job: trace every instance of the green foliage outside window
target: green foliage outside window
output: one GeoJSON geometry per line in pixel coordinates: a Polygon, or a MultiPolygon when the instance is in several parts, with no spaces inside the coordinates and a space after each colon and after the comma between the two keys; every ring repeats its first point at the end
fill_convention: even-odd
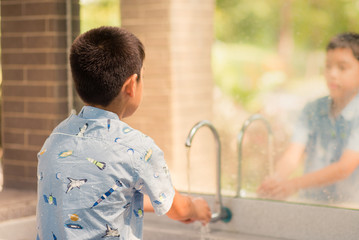
{"type": "Polygon", "coordinates": [[[93,28],[105,25],[120,26],[120,0],[80,0],[80,28],[81,32],[87,31],[93,28]]]}
{"type": "Polygon", "coordinates": [[[258,111],[261,107],[257,96],[267,92],[290,87],[297,82],[320,80],[320,69],[324,63],[325,47],[331,37],[342,32],[359,32],[359,0],[268,0],[264,1],[242,0],[216,0],[214,27],[216,41],[213,47],[212,61],[215,83],[226,94],[232,97],[232,99],[249,111],[258,111]],[[310,67],[309,61],[313,62],[310,67]]]}

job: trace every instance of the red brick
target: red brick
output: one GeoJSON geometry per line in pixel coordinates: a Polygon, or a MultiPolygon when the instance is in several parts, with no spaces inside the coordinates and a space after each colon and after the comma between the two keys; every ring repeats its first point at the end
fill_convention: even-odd
{"type": "Polygon", "coordinates": [[[50,64],[62,65],[66,65],[67,63],[68,56],[67,55],[66,50],[65,48],[62,52],[56,53],[51,53],[47,54],[47,63],[50,64]]]}
{"type": "Polygon", "coordinates": [[[56,114],[66,114],[68,110],[67,109],[67,102],[62,102],[56,101],[58,102],[28,102],[27,105],[27,112],[30,113],[37,113],[56,114]]]}
{"type": "Polygon", "coordinates": [[[5,65],[31,65],[46,64],[47,62],[47,54],[45,53],[8,53],[4,52],[6,53],[2,53],[2,64],[5,65]]]}
{"type": "Polygon", "coordinates": [[[29,3],[25,3],[24,6],[24,15],[37,15],[35,16],[44,15],[66,15],[66,2],[64,1],[62,2],[49,2],[29,3]]]}
{"type": "Polygon", "coordinates": [[[25,104],[24,101],[20,100],[21,101],[17,101],[5,100],[7,101],[3,101],[3,112],[8,113],[15,113],[24,112],[25,108],[25,104]]]}
{"type": "Polygon", "coordinates": [[[80,6],[79,2],[78,4],[79,0],[76,0],[72,1],[72,7],[71,5],[73,18],[79,18],[80,14],[79,15],[80,11],[80,6]]]}
{"type": "Polygon", "coordinates": [[[24,85],[8,85],[4,84],[2,88],[2,92],[4,97],[10,96],[13,97],[22,97],[20,98],[27,97],[47,97],[49,96],[48,89],[51,87],[45,86],[33,86],[22,84],[24,85]]]}
{"type": "Polygon", "coordinates": [[[42,146],[49,135],[51,131],[47,132],[49,133],[43,134],[35,133],[31,133],[27,136],[28,140],[28,144],[31,146],[39,146],[39,150],[41,146],[42,146]]]}
{"type": "Polygon", "coordinates": [[[4,158],[8,160],[28,161],[36,161],[37,159],[37,155],[38,151],[32,150],[22,149],[18,149],[6,148],[4,151],[4,158]]]}
{"type": "Polygon", "coordinates": [[[3,50],[14,49],[19,50],[23,48],[23,38],[18,36],[14,37],[7,36],[3,36],[1,39],[1,46],[3,50]]]}
{"type": "Polygon", "coordinates": [[[66,32],[66,19],[48,19],[48,28],[47,30],[51,32],[53,31],[58,32],[66,32]]]}
{"type": "Polygon", "coordinates": [[[17,16],[21,16],[22,14],[22,8],[21,3],[3,3],[1,6],[1,15],[3,18],[6,17],[17,16]]]}
{"type": "Polygon", "coordinates": [[[25,37],[24,40],[24,47],[27,48],[35,49],[38,48],[66,48],[66,36],[59,36],[53,35],[55,36],[37,36],[25,37]]]}
{"type": "Polygon", "coordinates": [[[27,80],[30,81],[61,81],[66,82],[67,80],[67,69],[63,68],[62,69],[58,68],[54,69],[45,69],[47,68],[41,69],[34,69],[32,68],[27,70],[27,80]]]}
{"type": "Polygon", "coordinates": [[[32,179],[31,177],[31,180],[27,178],[22,178],[19,176],[10,177],[4,176],[4,188],[18,189],[35,190],[37,189],[37,178],[35,175],[32,179]]]}
{"type": "Polygon", "coordinates": [[[3,142],[7,143],[8,144],[24,144],[25,142],[25,137],[24,133],[12,132],[8,130],[4,129],[3,137],[3,142]]]}
{"type": "Polygon", "coordinates": [[[17,165],[8,164],[4,164],[3,167],[3,172],[4,176],[25,176],[25,166],[17,165]]]}
{"type": "Polygon", "coordinates": [[[2,20],[2,34],[6,36],[6,33],[18,33],[37,32],[44,32],[46,29],[46,20],[42,19],[36,19],[34,20],[2,20]]]}
{"type": "MultiPolygon", "coordinates": [[[[33,164],[36,166],[28,166],[25,168],[25,176],[30,178],[37,179],[37,164],[33,164]]],[[[35,162],[37,163],[37,161],[35,162]]]]}
{"type": "Polygon", "coordinates": [[[76,37],[80,34],[80,19],[75,19],[77,18],[73,19],[72,30],[72,41],[74,41],[76,37]]]}
{"type": "Polygon", "coordinates": [[[19,85],[3,84],[2,91],[4,97],[21,97],[21,99],[25,97],[47,98],[66,98],[67,96],[67,86],[63,85],[55,86],[49,86],[39,85],[37,86],[25,84],[19,85]]]}
{"type": "Polygon", "coordinates": [[[59,86],[56,86],[51,89],[53,91],[51,91],[49,96],[54,97],[67,97],[67,86],[63,85],[59,86]]]}
{"type": "Polygon", "coordinates": [[[52,129],[56,126],[58,121],[57,121],[53,119],[31,118],[27,117],[4,117],[3,120],[3,127],[6,128],[23,129],[44,130],[52,129]]]}
{"type": "Polygon", "coordinates": [[[22,69],[9,69],[3,66],[2,73],[2,77],[3,81],[12,80],[18,81],[22,81],[24,78],[24,70],[22,69]]]}

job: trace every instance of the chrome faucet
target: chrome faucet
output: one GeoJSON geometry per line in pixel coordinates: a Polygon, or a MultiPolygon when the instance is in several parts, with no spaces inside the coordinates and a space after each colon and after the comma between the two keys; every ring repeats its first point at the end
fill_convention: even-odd
{"type": "Polygon", "coordinates": [[[272,129],[270,124],[264,116],[260,114],[254,114],[248,118],[243,124],[241,129],[238,135],[237,134],[238,160],[238,174],[237,172],[238,180],[238,185],[236,194],[236,198],[240,196],[240,191],[242,187],[241,175],[242,161],[242,151],[244,135],[246,130],[249,126],[253,122],[258,120],[263,122],[267,129],[268,133],[268,154],[269,174],[273,174],[273,155],[272,157],[273,149],[273,134],[272,129]]]}
{"type": "Polygon", "coordinates": [[[207,120],[202,120],[193,126],[190,131],[187,137],[185,144],[186,147],[190,148],[191,146],[192,140],[197,131],[202,127],[205,126],[209,127],[213,134],[214,135],[217,147],[217,169],[216,173],[217,177],[216,185],[215,208],[217,212],[212,213],[211,222],[216,222],[220,220],[224,222],[228,222],[232,219],[231,218],[232,215],[230,210],[222,205],[221,186],[221,147],[219,135],[215,128],[211,122],[207,120]]]}

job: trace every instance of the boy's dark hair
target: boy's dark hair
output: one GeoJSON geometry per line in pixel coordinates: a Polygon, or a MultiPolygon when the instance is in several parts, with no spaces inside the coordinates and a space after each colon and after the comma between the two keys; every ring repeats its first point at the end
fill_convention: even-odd
{"type": "Polygon", "coordinates": [[[70,63],[73,77],[77,91],[79,95],[85,103],[99,105],[107,107],[119,93],[125,81],[132,75],[136,73],[140,79],[141,70],[145,56],[144,48],[141,42],[136,36],[122,28],[116,27],[108,27],[107,26],[93,29],[86,32],[77,37],[72,44],[70,56],[70,63]]]}
{"type": "Polygon", "coordinates": [[[358,61],[359,59],[359,34],[355,33],[344,33],[340,34],[331,39],[327,46],[326,51],[331,50],[339,48],[347,48],[351,49],[354,56],[358,61]]]}

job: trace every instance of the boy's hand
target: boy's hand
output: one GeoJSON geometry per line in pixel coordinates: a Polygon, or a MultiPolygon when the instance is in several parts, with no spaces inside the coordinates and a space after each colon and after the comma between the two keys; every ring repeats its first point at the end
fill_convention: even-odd
{"type": "Polygon", "coordinates": [[[269,197],[269,196],[273,190],[274,189],[278,186],[281,181],[277,176],[268,176],[270,177],[266,177],[264,181],[262,183],[257,190],[257,192],[258,196],[263,197],[269,197]]]}
{"type": "Polygon", "coordinates": [[[211,211],[209,207],[207,202],[202,198],[200,198],[196,197],[198,198],[192,198],[192,201],[194,205],[196,211],[197,219],[194,219],[201,222],[204,227],[206,225],[210,222],[211,218],[211,211]]]}
{"type": "Polygon", "coordinates": [[[257,192],[260,197],[268,198],[278,200],[283,200],[287,198],[293,194],[298,191],[295,180],[280,180],[279,178],[273,177],[265,180],[259,188],[258,188],[257,192]]]}
{"type": "Polygon", "coordinates": [[[189,197],[191,200],[194,207],[195,215],[196,216],[185,220],[180,220],[180,222],[187,224],[192,223],[196,221],[200,221],[201,222],[203,226],[207,225],[211,219],[211,211],[206,201],[202,198],[197,198],[189,197]]]}
{"type": "Polygon", "coordinates": [[[183,223],[191,223],[196,221],[200,221],[204,225],[208,224],[211,219],[211,211],[209,207],[207,202],[202,198],[197,197],[197,198],[180,194],[178,191],[175,191],[175,194],[172,205],[170,209],[167,213],[167,216],[172,219],[177,220],[183,223]]]}

